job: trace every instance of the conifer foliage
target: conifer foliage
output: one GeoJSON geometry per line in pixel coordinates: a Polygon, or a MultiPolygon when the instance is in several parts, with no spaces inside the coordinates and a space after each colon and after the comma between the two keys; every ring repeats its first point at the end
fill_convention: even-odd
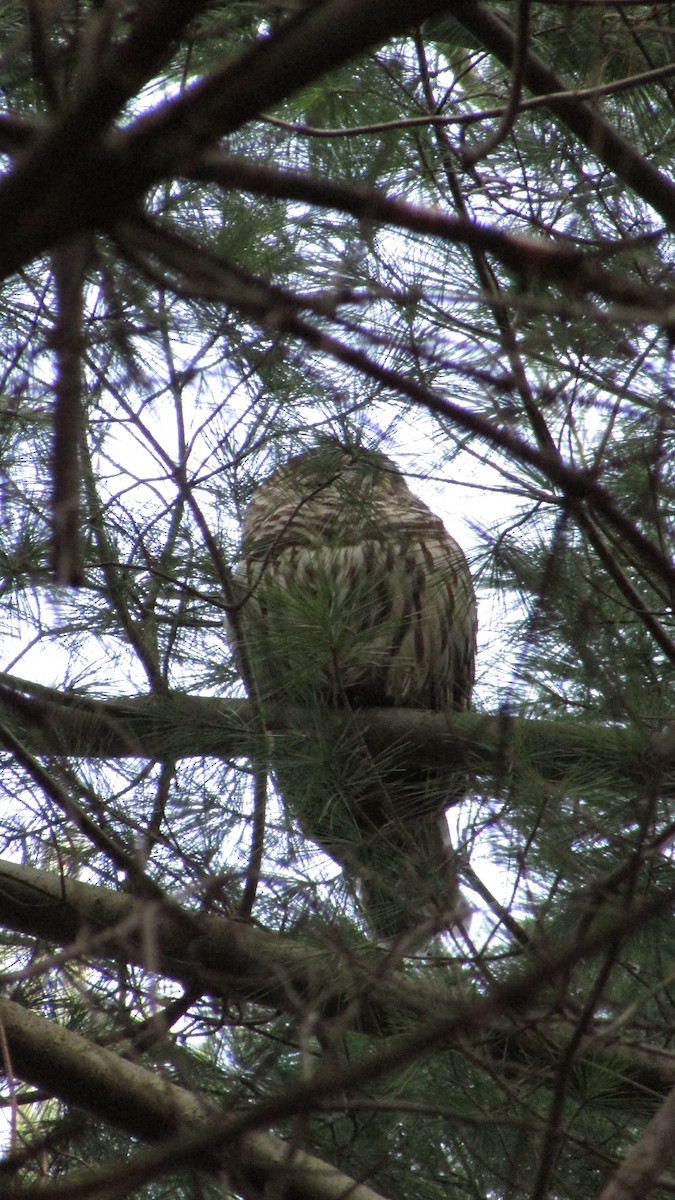
{"type": "MultiPolygon", "coordinates": [[[[614,0],[236,0],[7,1],[0,10],[0,840],[1,1195],[427,1200],[666,1197],[672,1194],[675,755],[673,288],[675,93],[675,4],[614,0]],[[381,689],[383,650],[393,670],[405,641],[378,573],[351,572],[353,608],[337,603],[333,567],[280,597],[289,576],[274,572],[276,545],[251,550],[251,519],[263,484],[326,445],[376,465],[438,535],[453,560],[453,616],[414,648],[448,690],[381,689]],[[425,834],[407,815],[421,800],[442,850],[425,857],[425,834]],[[378,640],[361,641],[361,611],[377,613],[378,640]],[[437,899],[444,879],[459,908],[444,917],[437,899]],[[479,607],[472,708],[473,605],[469,570],[479,607]],[[378,821],[363,820],[362,797],[378,797],[378,821]]],[[[367,565],[364,506],[343,504],[339,518],[367,565]]],[[[402,612],[420,613],[421,574],[402,612]]],[[[440,561],[426,542],[425,570],[440,561]]]]}

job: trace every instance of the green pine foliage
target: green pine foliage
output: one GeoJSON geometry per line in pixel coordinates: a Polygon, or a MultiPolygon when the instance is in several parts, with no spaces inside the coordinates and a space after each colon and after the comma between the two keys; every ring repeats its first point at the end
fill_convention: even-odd
{"type": "MultiPolygon", "coordinates": [[[[675,3],[566,2],[389,5],[357,0],[112,5],[105,3],[0,4],[0,922],[2,1102],[0,1192],[7,1196],[272,1197],[374,1200],[523,1200],[672,1195],[675,1178],[668,1137],[644,1132],[657,1114],[672,1128],[674,683],[673,143],[675,139],[675,3]],[[480,628],[474,714],[336,714],[319,702],[303,628],[332,622],[330,596],[308,596],[287,652],[299,669],[293,700],[257,698],[237,645],[240,518],[257,484],[289,457],[329,437],[383,449],[466,550],[478,593],[480,628]],[[409,756],[466,780],[466,795],[447,812],[472,924],[419,945],[377,945],[369,934],[354,878],[305,834],[326,798],[391,772],[409,756]],[[304,800],[312,812],[294,810],[277,789],[270,762],[304,800]]],[[[333,816],[335,838],[357,836],[346,810],[333,816]]],[[[350,636],[331,626],[323,644],[350,636]]]]}

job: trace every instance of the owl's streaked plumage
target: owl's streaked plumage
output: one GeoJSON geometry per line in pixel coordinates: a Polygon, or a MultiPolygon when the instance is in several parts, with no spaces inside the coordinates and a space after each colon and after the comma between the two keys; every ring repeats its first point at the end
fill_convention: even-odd
{"type": "Polygon", "coordinates": [[[373,762],[355,728],[338,746],[326,718],[335,710],[369,705],[451,710],[469,706],[474,672],[476,616],[474,591],[464,553],[429,508],[411,493],[397,467],[380,452],[328,444],[293,458],[257,488],[244,515],[240,582],[247,594],[240,612],[248,654],[263,700],[293,705],[311,714],[302,730],[307,751],[286,756],[282,746],[273,765],[280,792],[306,834],[344,866],[350,878],[358,880],[362,905],[373,931],[381,938],[397,937],[432,919],[442,929],[456,924],[460,903],[455,863],[444,810],[464,789],[450,770],[422,769],[406,763],[404,747],[393,747],[389,757],[373,762]]]}

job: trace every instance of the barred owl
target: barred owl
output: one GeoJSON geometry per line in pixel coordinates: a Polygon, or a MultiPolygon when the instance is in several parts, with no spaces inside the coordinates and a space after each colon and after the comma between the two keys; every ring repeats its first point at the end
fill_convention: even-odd
{"type": "Polygon", "coordinates": [[[376,756],[368,752],[357,722],[342,721],[336,733],[335,709],[346,715],[362,706],[396,706],[444,711],[469,707],[474,672],[476,611],[471,578],[462,550],[427,506],[411,493],[396,465],[378,451],[345,448],[331,442],[293,458],[257,488],[244,515],[240,581],[244,596],[240,615],[249,658],[261,698],[301,714],[301,726],[285,740],[276,738],[272,763],[279,792],[307,836],[342,865],[374,934],[383,941],[413,935],[416,929],[449,929],[464,915],[444,809],[464,792],[465,782],[450,768],[421,768],[406,760],[405,745],[394,745],[376,756]]]}

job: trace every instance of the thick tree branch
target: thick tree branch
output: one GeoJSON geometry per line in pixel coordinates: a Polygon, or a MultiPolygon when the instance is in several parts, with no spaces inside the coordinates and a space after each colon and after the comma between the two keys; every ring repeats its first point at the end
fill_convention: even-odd
{"type": "MultiPolygon", "coordinates": [[[[278,1187],[289,1200],[336,1200],[347,1195],[353,1200],[383,1200],[379,1194],[347,1177],[331,1165],[293,1148],[275,1136],[241,1129],[242,1120],[235,1111],[227,1113],[140,1066],[8,1000],[0,998],[0,1024],[10,1060],[3,1067],[48,1093],[142,1140],[161,1143],[159,1154],[145,1163],[114,1164],[114,1180],[123,1177],[130,1188],[161,1170],[163,1155],[167,1165],[188,1161],[209,1171],[227,1170],[239,1181],[262,1190],[278,1187]]],[[[112,1168],[108,1167],[101,1172],[87,1173],[89,1196],[95,1194],[112,1168]]],[[[19,1194],[26,1199],[32,1192],[24,1187],[19,1194]]],[[[36,1194],[47,1195],[41,1183],[36,1194]]]]}
{"type": "Polygon", "coordinates": [[[13,231],[0,247],[0,277],[6,277],[44,251],[83,230],[110,228],[134,207],[148,187],[159,179],[174,177],[184,155],[212,144],[332,68],[391,36],[425,20],[440,4],[435,0],[328,0],[305,8],[272,37],[259,39],[242,56],[133,124],[123,136],[109,137],[110,123],[162,62],[168,48],[202,6],[197,0],[148,0],[137,16],[131,36],[92,66],[88,83],[65,112],[40,131],[0,186],[0,225],[13,231]]]}
{"type": "MultiPolygon", "coordinates": [[[[497,781],[517,778],[522,769],[531,780],[535,770],[544,781],[558,782],[572,776],[583,779],[585,766],[590,777],[601,778],[603,789],[619,783],[643,786],[656,770],[665,781],[671,758],[664,754],[656,761],[649,729],[591,724],[567,719],[545,720],[470,712],[447,714],[401,709],[363,709],[349,716],[331,715],[337,738],[356,721],[374,756],[399,746],[407,761],[430,766],[445,765],[497,781]]],[[[140,696],[112,701],[98,701],[4,677],[0,681],[0,715],[34,754],[112,758],[134,757],[155,759],[211,756],[226,760],[246,755],[255,758],[265,753],[252,707],[248,701],[195,696],[176,692],[163,696],[140,696]]],[[[302,716],[283,708],[266,709],[267,730],[286,741],[304,740],[302,716]]]]}
{"type": "MultiPolygon", "coordinates": [[[[175,41],[203,6],[203,0],[178,0],[168,5],[162,0],[145,0],[135,15],[130,37],[87,65],[87,80],[69,106],[51,121],[38,126],[33,141],[0,185],[0,212],[5,214],[13,233],[0,251],[0,273],[10,274],[42,252],[87,229],[99,227],[112,212],[105,195],[118,197],[120,190],[102,152],[100,140],[128,100],[136,94],[164,61],[175,41]]],[[[94,24],[108,20],[106,12],[93,13],[88,28],[90,46],[95,45],[94,24]]],[[[126,202],[133,202],[134,184],[127,191],[126,202]]]]}
{"type": "Polygon", "coordinates": [[[60,946],[64,957],[123,961],[200,989],[205,995],[292,1012],[309,1005],[328,1019],[350,1008],[355,1027],[381,1034],[394,1014],[423,1015],[429,1001],[403,975],[378,977],[382,954],[364,951],[341,956],[327,937],[310,943],[260,929],[241,920],[201,914],[184,908],[179,915],[171,905],[95,886],[0,859],[0,925],[60,946]]]}
{"type": "MultiPolygon", "coordinates": [[[[467,999],[454,971],[441,972],[436,968],[423,977],[390,967],[383,971],[384,952],[340,947],[316,931],[311,941],[270,932],[231,918],[189,913],[195,936],[187,936],[188,920],[178,921],[171,911],[152,902],[1,859],[0,864],[0,926],[62,947],[64,951],[31,963],[34,973],[61,959],[93,962],[111,959],[141,967],[200,990],[206,996],[301,1016],[309,1010],[325,1021],[338,1020],[340,1030],[352,1028],[380,1039],[411,1019],[414,1026],[433,1012],[438,1019],[450,1018],[467,999]]],[[[557,1055],[575,1031],[573,1021],[546,1016],[539,1031],[535,1011],[522,1009],[525,1023],[520,1027],[497,1013],[484,1032],[485,1065],[508,1062],[516,1075],[537,1060],[543,1071],[557,1067],[557,1055]]],[[[621,1041],[621,1031],[614,1032],[604,1024],[581,1037],[577,1053],[586,1060],[602,1064],[606,1059],[613,1073],[640,1090],[666,1095],[673,1086],[675,1068],[657,1046],[653,1053],[621,1041]]],[[[541,949],[533,946],[534,961],[538,961],[541,949]]]]}

